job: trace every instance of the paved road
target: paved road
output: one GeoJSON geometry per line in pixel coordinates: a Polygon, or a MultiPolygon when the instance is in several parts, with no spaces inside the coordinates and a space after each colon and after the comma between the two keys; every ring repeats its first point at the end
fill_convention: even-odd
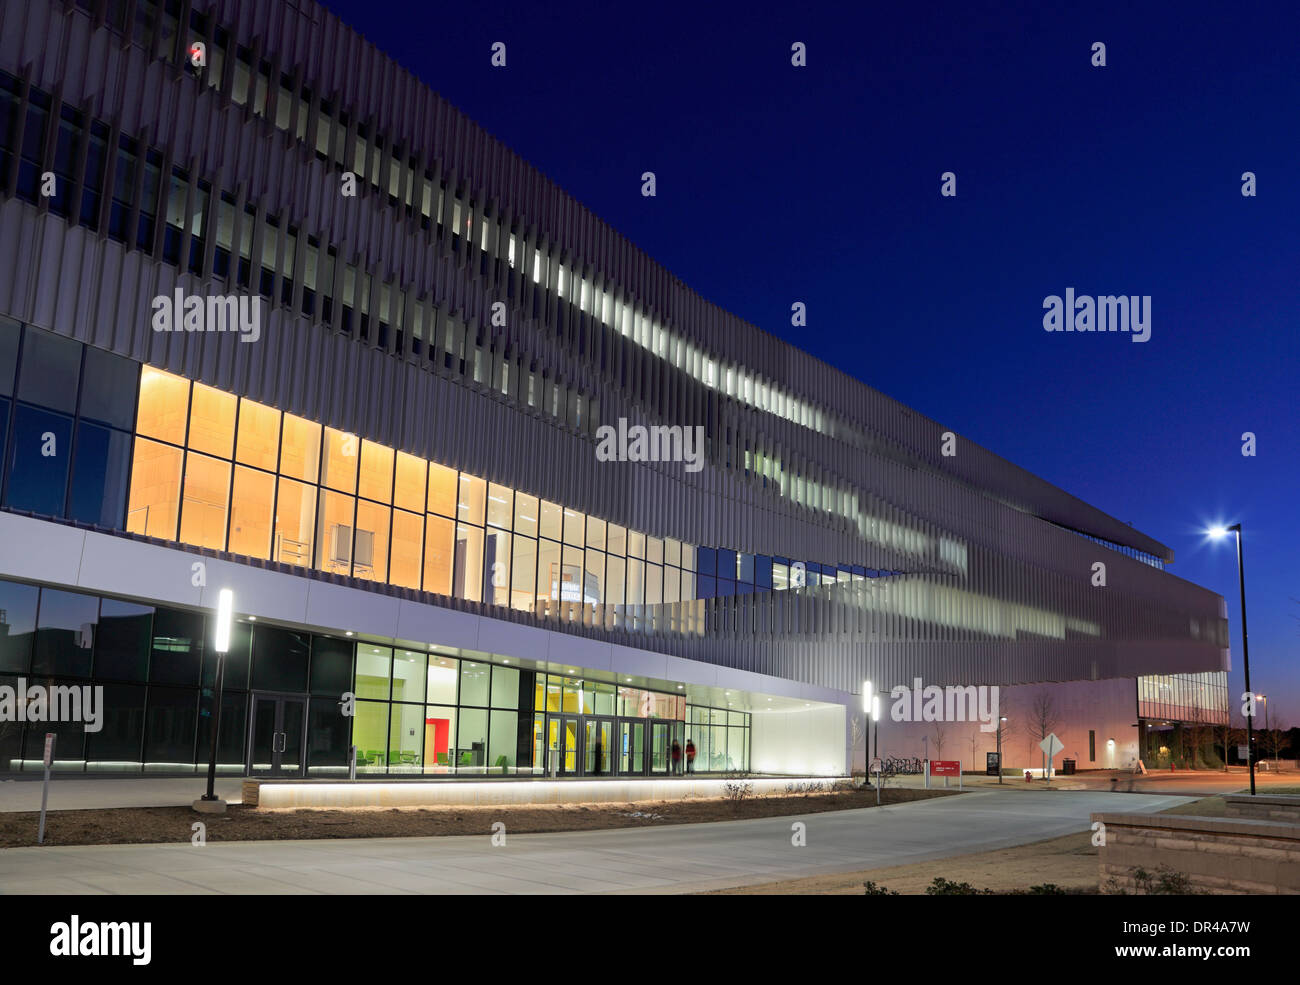
{"type": "Polygon", "coordinates": [[[1065,792],[1028,796],[989,791],[881,808],[719,823],[601,831],[507,836],[507,846],[492,848],[488,836],[208,844],[200,849],[189,844],[23,848],[0,850],[0,894],[125,894],[650,893],[702,890],[926,860],[1016,845],[1086,830],[1091,811],[1156,811],[1188,800],[1180,797],[1102,792],[1065,792]],[[792,847],[792,823],[805,821],[807,847],[792,847]]]}

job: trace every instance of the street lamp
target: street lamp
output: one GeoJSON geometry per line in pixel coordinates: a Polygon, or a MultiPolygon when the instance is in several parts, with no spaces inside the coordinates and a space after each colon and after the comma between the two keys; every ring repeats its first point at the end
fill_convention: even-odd
{"type": "Polygon", "coordinates": [[[215,794],[215,779],[221,712],[225,656],[229,648],[233,607],[233,593],[231,589],[221,589],[218,596],[215,632],[215,649],[217,653],[217,662],[210,715],[210,759],[208,771],[207,790],[201,801],[214,805],[218,799],[215,794]]]}
{"type": "MultiPolygon", "coordinates": [[[[1244,561],[1242,527],[1241,523],[1236,523],[1227,527],[1217,526],[1209,530],[1208,534],[1212,539],[1219,540],[1230,532],[1235,532],[1238,564],[1243,646],[1243,669],[1246,693],[1251,693],[1249,670],[1246,600],[1244,576],[1244,561]]],[[[1253,714],[1254,710],[1253,705],[1247,710],[1251,713],[1246,715],[1247,739],[1247,754],[1250,782],[1250,792],[1253,797],[1256,793],[1256,786],[1253,753],[1253,714]]]]}
{"type": "Polygon", "coordinates": [[[864,727],[864,773],[869,774],[870,760],[870,719],[873,703],[872,699],[873,691],[872,682],[864,679],[862,693],[862,707],[864,727]]]}
{"type": "Polygon", "coordinates": [[[1004,725],[1008,720],[1007,716],[1000,716],[999,724],[996,735],[997,743],[998,776],[999,784],[1003,784],[1002,740],[1004,725]]]}
{"type": "MultiPolygon", "coordinates": [[[[1266,729],[1266,741],[1272,741],[1269,713],[1266,694],[1256,694],[1256,699],[1257,703],[1262,703],[1265,707],[1266,729]]],[[[1274,768],[1276,768],[1276,743],[1274,743],[1275,756],[1274,757],[1274,768]]]]}
{"type": "Polygon", "coordinates": [[[877,758],[879,758],[878,725],[880,717],[880,696],[873,696],[871,707],[871,718],[874,725],[875,734],[873,743],[876,750],[877,758]]]}

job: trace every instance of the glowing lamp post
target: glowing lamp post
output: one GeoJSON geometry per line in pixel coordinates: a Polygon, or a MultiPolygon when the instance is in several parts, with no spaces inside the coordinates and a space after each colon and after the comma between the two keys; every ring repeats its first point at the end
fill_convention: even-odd
{"type": "MultiPolygon", "coordinates": [[[[1243,645],[1243,669],[1246,694],[1251,692],[1249,665],[1245,583],[1244,578],[1244,561],[1242,527],[1241,523],[1236,523],[1226,527],[1214,527],[1207,532],[1212,539],[1219,540],[1231,532],[1236,534],[1243,645]]],[[[1253,747],[1253,703],[1248,710],[1252,713],[1246,715],[1247,737],[1247,756],[1250,780],[1250,792],[1253,797],[1256,793],[1256,786],[1253,747]]]]}
{"type": "Polygon", "coordinates": [[[195,802],[195,807],[201,809],[200,805],[208,805],[207,809],[224,809],[224,804],[219,801],[215,794],[215,779],[223,692],[224,662],[229,648],[233,607],[233,592],[228,588],[219,591],[215,630],[215,649],[217,653],[217,661],[210,714],[210,755],[206,793],[200,800],[195,802]]]}

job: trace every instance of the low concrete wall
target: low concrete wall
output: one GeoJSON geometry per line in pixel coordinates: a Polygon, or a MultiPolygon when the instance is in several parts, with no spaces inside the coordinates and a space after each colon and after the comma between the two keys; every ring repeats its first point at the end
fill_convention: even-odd
{"type": "Polygon", "coordinates": [[[1226,805],[1226,812],[1229,817],[1251,818],[1265,820],[1272,820],[1300,824],[1300,796],[1268,794],[1255,796],[1243,795],[1227,795],[1223,798],[1226,805]]]}
{"type": "MultiPolygon", "coordinates": [[[[265,808],[322,808],[432,806],[491,806],[576,803],[621,803],[722,797],[727,779],[698,779],[681,777],[672,779],[642,779],[439,782],[244,780],[242,804],[265,808]]],[[[752,785],[752,796],[814,790],[829,791],[836,781],[847,777],[808,777],[752,778],[741,781],[752,785]]]]}
{"type": "Polygon", "coordinates": [[[1131,893],[1137,888],[1132,871],[1139,867],[1156,876],[1162,866],[1188,877],[1192,892],[1218,894],[1300,894],[1300,823],[1238,818],[1211,818],[1176,815],[1097,813],[1090,818],[1105,825],[1105,842],[1100,849],[1100,885],[1104,894],[1111,880],[1131,893]]]}

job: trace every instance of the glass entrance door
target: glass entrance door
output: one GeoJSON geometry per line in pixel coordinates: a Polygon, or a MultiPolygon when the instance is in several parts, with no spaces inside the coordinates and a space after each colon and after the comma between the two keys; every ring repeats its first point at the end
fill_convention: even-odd
{"type": "Polygon", "coordinates": [[[671,734],[670,722],[651,722],[651,743],[650,750],[651,772],[655,774],[666,774],[670,772],[672,764],[670,756],[671,734]]]}
{"type": "Polygon", "coordinates": [[[302,752],[306,719],[306,698],[263,694],[255,694],[250,724],[249,759],[247,764],[249,775],[283,776],[294,777],[303,775],[304,765],[302,752]]]}
{"type": "Polygon", "coordinates": [[[641,721],[624,721],[619,723],[618,772],[622,775],[645,775],[645,723],[641,721]]]}
{"type": "Polygon", "coordinates": [[[588,776],[599,776],[611,774],[610,764],[613,758],[611,743],[613,730],[611,719],[584,717],[584,773],[588,776]]]}
{"type": "Polygon", "coordinates": [[[564,774],[573,775],[579,772],[581,762],[579,744],[580,740],[579,723],[578,718],[563,718],[560,738],[562,743],[560,772],[564,774]]]}

